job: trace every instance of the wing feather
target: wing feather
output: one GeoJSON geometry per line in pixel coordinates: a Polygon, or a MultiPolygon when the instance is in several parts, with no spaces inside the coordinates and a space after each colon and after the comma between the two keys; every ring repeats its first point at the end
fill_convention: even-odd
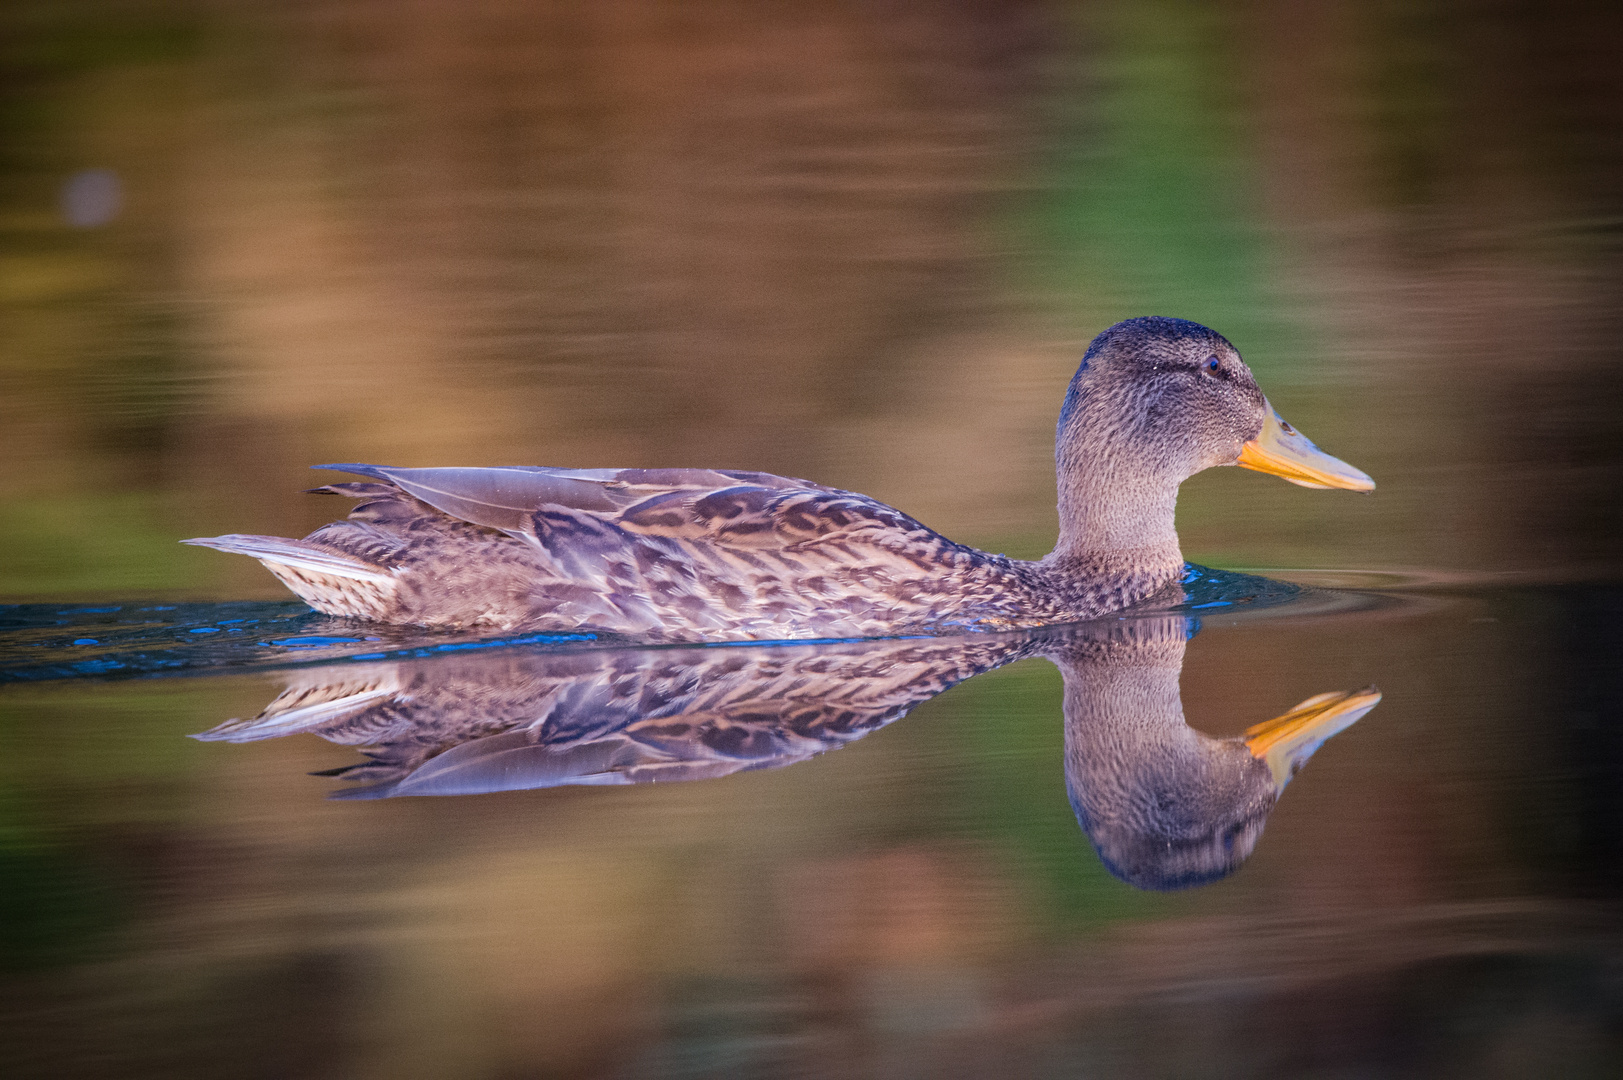
{"type": "Polygon", "coordinates": [[[542,540],[557,525],[573,532],[593,518],[640,535],[710,541],[727,547],[783,550],[811,542],[872,544],[878,532],[911,533],[926,528],[893,508],[861,495],[797,479],[762,473],[692,469],[624,469],[576,470],[535,467],[440,468],[413,469],[359,464],[318,466],[384,480],[446,515],[479,525],[542,540]]]}
{"type": "Polygon", "coordinates": [[[826,492],[834,490],[802,480],[761,473],[696,469],[567,469],[525,466],[427,468],[403,468],[352,463],[322,465],[314,468],[346,472],[386,481],[445,514],[482,526],[513,532],[527,531],[530,516],[547,506],[610,515],[653,501],[666,508],[666,513],[680,517],[694,504],[731,489],[778,491],[800,490],[826,492]]]}

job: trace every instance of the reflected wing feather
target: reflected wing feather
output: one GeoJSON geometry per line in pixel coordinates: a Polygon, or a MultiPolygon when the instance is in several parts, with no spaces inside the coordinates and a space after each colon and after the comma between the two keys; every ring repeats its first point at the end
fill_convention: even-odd
{"type": "Polygon", "coordinates": [[[578,783],[631,783],[717,776],[747,768],[776,767],[844,744],[889,723],[960,680],[1032,652],[1036,645],[1025,637],[874,642],[824,647],[513,655],[380,663],[291,673],[286,690],[257,718],[222,725],[202,738],[247,741],[309,731],[337,743],[364,747],[371,760],[345,776],[388,784],[346,797],[427,794],[578,783]]]}

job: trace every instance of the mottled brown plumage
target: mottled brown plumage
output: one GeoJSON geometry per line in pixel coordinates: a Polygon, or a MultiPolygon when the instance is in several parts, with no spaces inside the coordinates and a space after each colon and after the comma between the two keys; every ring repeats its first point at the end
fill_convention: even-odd
{"type": "Polygon", "coordinates": [[[1321,696],[1236,738],[1214,739],[1186,726],[1178,686],[1189,623],[1179,616],[1105,620],[1047,630],[923,639],[715,648],[617,649],[569,653],[512,650],[306,669],[288,674],[285,690],[256,718],[229,721],[199,738],[238,743],[307,732],[365,752],[369,760],[331,773],[366,784],[338,793],[347,798],[483,793],[567,785],[666,783],[790,765],[860,739],[969,677],[1023,658],[1045,656],[1064,674],[1065,783],[1078,820],[1112,873],[1143,888],[1182,888],[1226,876],[1249,856],[1284,786],[1320,743],[1362,716],[1380,697],[1373,691],[1321,696]]]}
{"type": "Polygon", "coordinates": [[[568,653],[517,650],[304,669],[288,674],[286,688],[258,717],[227,722],[200,739],[239,742],[310,732],[335,743],[364,748],[371,760],[338,773],[375,786],[348,791],[350,797],[471,793],[572,784],[621,784],[714,778],[743,770],[780,767],[847,744],[885,725],[964,679],[1037,651],[1040,642],[1024,633],[981,636],[722,648],[616,649],[568,653]]]}
{"type": "Polygon", "coordinates": [[[1173,585],[1184,567],[1172,521],[1177,489],[1184,478],[1213,465],[1234,464],[1265,430],[1268,405],[1233,346],[1212,330],[1180,320],[1148,318],[1120,323],[1095,339],[1070,385],[1057,432],[1060,535],[1055,551],[1040,561],[1018,560],[957,544],[891,507],[859,494],[763,473],[679,469],[574,470],[533,467],[409,469],[363,465],[322,466],[370,478],[316,489],[361,500],[348,519],[325,526],[303,540],[234,535],[186,541],[254,556],[314,608],[331,614],[413,625],[617,633],[657,641],[857,637],[1025,627],[1086,619],[1148,599],[1173,585]]]}

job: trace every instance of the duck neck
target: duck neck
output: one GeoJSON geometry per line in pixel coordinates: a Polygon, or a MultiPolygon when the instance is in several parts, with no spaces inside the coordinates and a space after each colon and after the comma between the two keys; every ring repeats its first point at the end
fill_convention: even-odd
{"type": "Polygon", "coordinates": [[[1074,567],[1080,572],[1131,570],[1170,578],[1180,573],[1183,563],[1175,525],[1177,480],[1147,471],[1122,467],[1121,463],[1098,458],[1081,467],[1066,461],[1062,453],[1059,462],[1059,540],[1047,561],[1060,567],[1074,567]]]}
{"type": "Polygon", "coordinates": [[[1074,809],[1085,827],[1119,819],[1133,792],[1154,787],[1156,777],[1178,775],[1181,766],[1198,760],[1202,737],[1186,725],[1179,688],[1187,625],[1181,617],[1098,624],[1101,628],[1084,630],[1046,654],[1062,673],[1066,784],[1074,809]]]}
{"type": "MultiPolygon", "coordinates": [[[[1046,653],[1064,676],[1064,712],[1068,736],[1074,734],[1082,741],[1133,747],[1135,754],[1147,746],[1177,744],[1194,734],[1185,722],[1179,687],[1189,625],[1183,617],[1163,617],[1103,623],[1101,629],[1085,628],[1046,653]]],[[[1124,759],[1118,754],[1104,757],[1117,766],[1124,759]]]]}

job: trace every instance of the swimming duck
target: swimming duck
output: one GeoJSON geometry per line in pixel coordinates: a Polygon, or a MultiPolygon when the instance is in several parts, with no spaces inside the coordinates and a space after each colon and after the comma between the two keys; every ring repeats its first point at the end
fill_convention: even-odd
{"type": "Polygon", "coordinates": [[[596,649],[574,652],[499,650],[301,669],[286,673],[286,688],[257,717],[227,722],[197,738],[206,741],[245,742],[307,733],[363,750],[371,760],[328,773],[368,784],[338,791],[339,798],[466,794],[569,785],[614,785],[718,778],[739,771],[787,766],[853,742],[890,723],[963,680],[1038,651],[1042,643],[1031,633],[1008,633],[789,645],[742,645],[725,648],[596,649]]]}
{"type": "Polygon", "coordinates": [[[1187,725],[1178,687],[1188,634],[1184,618],[1160,617],[1101,623],[1086,632],[1068,634],[1043,652],[1063,673],[1066,788],[1077,819],[1111,874],[1140,888],[1165,891],[1195,887],[1227,877],[1250,856],[1284,788],[1322,744],[1373,709],[1383,695],[1374,687],[1314,695],[1277,717],[1252,725],[1236,737],[1212,738],[1187,725]]]}
{"type": "Polygon", "coordinates": [[[1209,467],[1238,464],[1309,487],[1372,491],[1370,477],[1318,449],[1275,414],[1235,348],[1217,332],[1190,321],[1146,316],[1117,323],[1093,340],[1068,388],[1056,431],[1060,536],[1052,553],[1038,561],[1019,560],[957,544],[890,506],[853,492],[764,473],[699,469],[403,468],[356,464],[318,466],[368,478],[313,490],[360,499],[347,519],[324,526],[303,540],[238,534],[184,541],[253,556],[319,612],[399,624],[627,634],[645,640],[687,641],[849,637],[1038,626],[1091,618],[1138,603],[1174,586],[1184,570],[1173,515],[1181,481],[1209,467]]]}
{"type": "Polygon", "coordinates": [[[1211,738],[1186,725],[1178,687],[1190,622],[1176,615],[1093,622],[1034,631],[805,645],[478,653],[293,670],[282,693],[255,718],[229,721],[197,737],[205,741],[247,742],[307,732],[363,751],[369,760],[323,773],[362,783],[334,793],[344,799],[485,793],[569,785],[597,786],[699,780],[795,764],[865,737],[967,678],[1026,657],[1046,656],[1064,675],[1064,780],[1078,821],[1112,874],[1142,889],[1188,888],[1227,876],[1250,855],[1284,787],[1322,743],[1366,714],[1381,698],[1376,689],[1321,694],[1232,738],[1211,738]]]}

